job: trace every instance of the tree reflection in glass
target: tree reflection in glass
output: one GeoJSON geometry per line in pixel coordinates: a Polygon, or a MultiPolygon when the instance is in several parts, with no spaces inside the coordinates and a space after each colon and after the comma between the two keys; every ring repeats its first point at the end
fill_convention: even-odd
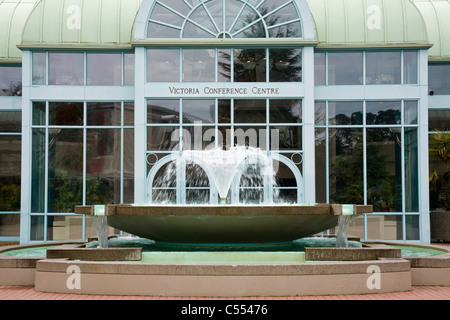
{"type": "Polygon", "coordinates": [[[367,203],[374,206],[374,212],[402,212],[402,189],[401,138],[401,128],[371,128],[367,130],[367,203]]]}
{"type": "Polygon", "coordinates": [[[231,49],[218,49],[218,82],[230,82],[231,78],[231,49]]]}
{"type": "Polygon", "coordinates": [[[269,69],[270,67],[269,80],[271,82],[298,82],[302,80],[302,49],[269,49],[269,69]]]}
{"type": "Polygon", "coordinates": [[[83,130],[79,129],[48,129],[48,212],[73,212],[75,206],[81,204],[83,200],[83,179],[82,175],[83,169],[83,130]]]}
{"type": "Polygon", "coordinates": [[[368,125],[377,124],[375,125],[390,124],[401,124],[401,102],[366,102],[366,122],[368,125]]]}
{"type": "Polygon", "coordinates": [[[266,49],[234,49],[234,78],[235,82],[266,82],[266,49]]]}
{"type": "Polygon", "coordinates": [[[335,203],[343,203],[364,204],[364,197],[363,160],[363,133],[362,129],[339,128],[340,129],[329,129],[329,184],[329,192],[330,202],[335,203]]]}
{"type": "Polygon", "coordinates": [[[0,66],[0,96],[22,96],[22,70],[21,66],[16,66],[0,66]]]}
{"type": "Polygon", "coordinates": [[[346,101],[344,102],[328,102],[328,109],[329,125],[363,125],[363,101],[346,101]]]}

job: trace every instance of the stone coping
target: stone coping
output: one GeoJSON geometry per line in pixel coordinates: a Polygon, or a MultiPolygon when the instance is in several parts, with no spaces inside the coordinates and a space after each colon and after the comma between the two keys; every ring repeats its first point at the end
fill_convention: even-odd
{"type": "MultiPolygon", "coordinates": [[[[344,265],[349,265],[361,262],[387,260],[401,260],[406,261],[410,264],[411,268],[450,268],[450,247],[435,245],[417,244],[389,242],[363,242],[364,248],[305,248],[306,260],[308,260],[306,269],[318,264],[336,267],[340,261],[344,265]],[[393,245],[427,248],[438,250],[443,250],[444,254],[435,256],[419,257],[400,257],[401,249],[389,247],[393,245]]],[[[69,261],[77,260],[90,261],[113,261],[112,264],[122,264],[117,261],[130,261],[130,265],[136,265],[136,262],[141,260],[142,256],[142,248],[108,248],[104,249],[94,248],[84,248],[85,243],[40,243],[25,245],[17,245],[0,247],[0,268],[36,268],[39,261],[46,261],[50,259],[61,259],[69,261]],[[55,246],[53,249],[47,249],[47,257],[22,257],[3,255],[2,252],[24,248],[41,247],[50,245],[55,246]]],[[[281,266],[286,267],[286,264],[276,264],[277,267],[281,266]]],[[[138,263],[138,265],[146,265],[143,263],[138,263]]],[[[205,267],[213,267],[210,265],[205,265],[205,267]]],[[[152,263],[153,267],[159,266],[152,263]]],[[[270,264],[264,264],[264,266],[270,266],[270,264]]]]}
{"type": "MultiPolygon", "coordinates": [[[[198,216],[206,215],[223,216],[273,215],[343,215],[343,205],[339,204],[292,205],[226,205],[222,206],[218,205],[172,205],[168,206],[160,205],[141,205],[121,204],[119,205],[105,205],[104,215],[108,216],[117,215],[155,215],[153,216],[166,215],[189,216],[191,215],[198,216]],[[210,209],[214,206],[214,210],[210,209]]],[[[75,206],[75,213],[94,216],[96,206],[75,206]]],[[[353,214],[356,215],[369,213],[373,213],[373,206],[361,205],[353,205],[353,214]]]]}
{"type": "Polygon", "coordinates": [[[431,246],[429,245],[413,244],[409,245],[407,245],[411,247],[428,248],[438,250],[440,250],[446,253],[440,255],[423,257],[405,257],[403,258],[411,262],[411,268],[450,268],[450,247],[435,245],[431,246]]]}
{"type": "Polygon", "coordinates": [[[18,249],[38,247],[49,246],[67,245],[67,241],[62,243],[36,243],[24,245],[16,245],[0,246],[0,268],[36,268],[36,263],[40,260],[45,259],[45,256],[39,257],[22,257],[12,256],[1,254],[4,252],[18,249]]]}
{"type": "Polygon", "coordinates": [[[237,276],[244,275],[253,276],[276,275],[321,275],[344,274],[365,274],[370,266],[377,265],[382,273],[389,272],[410,272],[410,265],[409,261],[402,259],[385,259],[370,261],[322,262],[312,263],[312,262],[289,264],[240,264],[236,265],[228,264],[150,264],[144,263],[110,262],[75,261],[64,259],[45,259],[37,262],[36,272],[54,272],[65,273],[69,266],[74,265],[79,266],[81,274],[112,274],[135,275],[144,275],[148,274],[157,275],[205,275],[237,276]]]}
{"type": "Polygon", "coordinates": [[[393,248],[386,245],[379,245],[375,246],[367,245],[360,248],[335,248],[325,247],[321,248],[317,247],[305,247],[306,260],[311,261],[356,261],[377,260],[381,258],[395,258],[399,259],[402,258],[401,253],[401,249],[393,248]]]}
{"type": "Polygon", "coordinates": [[[66,258],[71,260],[94,261],[140,261],[142,258],[142,254],[143,248],[139,247],[135,248],[85,248],[78,245],[67,245],[63,246],[60,246],[47,250],[46,258],[51,259],[66,258]]]}

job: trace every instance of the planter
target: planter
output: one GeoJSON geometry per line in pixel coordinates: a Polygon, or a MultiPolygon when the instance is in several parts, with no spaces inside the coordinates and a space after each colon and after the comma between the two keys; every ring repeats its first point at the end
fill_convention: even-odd
{"type": "Polygon", "coordinates": [[[434,211],[436,212],[431,212],[430,217],[430,224],[431,238],[435,240],[444,241],[450,241],[450,211],[434,211]]]}

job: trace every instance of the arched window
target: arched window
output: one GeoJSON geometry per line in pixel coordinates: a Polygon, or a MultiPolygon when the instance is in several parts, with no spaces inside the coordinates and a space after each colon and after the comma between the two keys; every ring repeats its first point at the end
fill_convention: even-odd
{"type": "Polygon", "coordinates": [[[164,38],[252,38],[303,38],[302,23],[295,0],[156,0],[148,17],[147,32],[147,38],[153,39],[164,38]]]}

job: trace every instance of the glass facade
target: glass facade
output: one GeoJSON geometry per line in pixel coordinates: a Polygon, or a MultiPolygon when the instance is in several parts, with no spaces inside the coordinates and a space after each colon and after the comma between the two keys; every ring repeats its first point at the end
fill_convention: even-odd
{"type": "Polygon", "coordinates": [[[417,51],[358,51],[354,52],[346,51],[331,51],[327,52],[315,52],[315,85],[399,85],[403,84],[410,85],[418,84],[418,55],[417,51]]]}
{"type": "Polygon", "coordinates": [[[418,136],[418,101],[317,101],[315,109],[316,197],[317,202],[367,204],[373,205],[376,219],[367,217],[365,238],[372,240],[378,239],[387,240],[418,240],[419,195],[418,136]],[[393,228],[389,235],[373,230],[384,230],[392,224],[393,228]],[[410,227],[417,231],[410,231],[410,227]],[[381,213],[392,213],[387,215],[381,213]]]}
{"type": "Polygon", "coordinates": [[[448,147],[450,143],[450,110],[444,109],[429,110],[429,140],[430,188],[430,209],[433,211],[450,211],[450,169],[448,165],[448,147]]]}
{"type": "Polygon", "coordinates": [[[34,48],[23,49],[24,63],[0,64],[0,240],[21,238],[22,242],[84,240],[93,233],[91,219],[73,214],[76,205],[132,203],[143,201],[188,204],[199,202],[218,203],[220,199],[205,170],[199,164],[187,163],[181,174],[175,170],[168,182],[162,174],[183,151],[244,146],[261,148],[270,157],[277,170],[277,185],[268,187],[262,184],[250,186],[246,180],[238,177],[226,199],[229,204],[275,200],[284,203],[345,203],[374,205],[374,213],[354,219],[349,232],[366,240],[398,240],[426,242],[428,203],[431,210],[448,210],[448,166],[437,151],[450,126],[450,71],[449,62],[430,61],[428,79],[424,79],[427,49],[388,46],[360,48],[338,45],[331,48],[319,45],[308,37],[307,22],[303,21],[300,2],[293,0],[220,0],[211,1],[180,0],[154,0],[143,24],[134,26],[142,29],[144,36],[128,47],[75,45],[52,49],[34,48]],[[429,96],[424,96],[421,90],[428,82],[429,96]],[[429,156],[429,177],[423,168],[429,156]]]}
{"type": "Polygon", "coordinates": [[[13,239],[19,237],[20,231],[21,172],[21,133],[22,129],[21,120],[21,111],[4,111],[0,110],[0,239],[13,239]]]}
{"type": "MultiPolygon", "coordinates": [[[[52,240],[53,235],[44,231],[44,225],[47,225],[47,231],[53,230],[54,225],[67,223],[71,226],[80,225],[79,219],[74,219],[66,215],[74,212],[75,206],[83,204],[113,204],[134,202],[134,102],[43,102],[33,102],[32,151],[32,180],[31,209],[33,217],[32,229],[37,237],[30,240],[52,240]]],[[[79,230],[70,235],[77,234],[82,239],[82,234],[79,230]]]]}

